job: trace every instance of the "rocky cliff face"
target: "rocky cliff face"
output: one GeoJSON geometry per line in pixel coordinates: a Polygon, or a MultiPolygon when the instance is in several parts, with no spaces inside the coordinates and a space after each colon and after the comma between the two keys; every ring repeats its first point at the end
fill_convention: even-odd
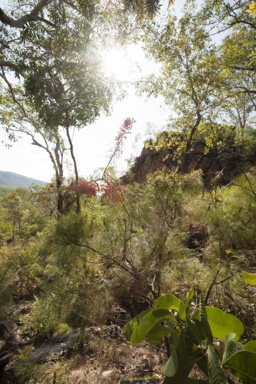
{"type": "MultiPolygon", "coordinates": [[[[237,175],[248,166],[256,164],[256,153],[246,153],[243,147],[238,145],[231,140],[227,140],[219,147],[215,146],[207,152],[206,149],[206,145],[204,141],[193,141],[192,150],[186,157],[185,163],[183,167],[184,172],[190,172],[194,170],[202,170],[203,174],[203,178],[206,186],[212,184],[223,185],[229,183],[232,178],[237,175]]],[[[164,148],[158,151],[144,147],[140,156],[136,159],[134,164],[126,175],[124,175],[121,179],[124,184],[135,182],[141,183],[145,182],[147,175],[157,170],[165,168],[171,170],[178,168],[178,162],[174,158],[174,152],[173,148],[164,148]]]]}

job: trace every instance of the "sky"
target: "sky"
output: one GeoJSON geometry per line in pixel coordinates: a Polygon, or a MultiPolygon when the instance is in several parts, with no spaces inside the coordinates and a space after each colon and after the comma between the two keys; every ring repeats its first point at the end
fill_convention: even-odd
{"type": "MultiPolygon", "coordinates": [[[[134,88],[130,87],[129,95],[123,100],[116,103],[113,107],[111,116],[101,116],[95,123],[90,126],[74,132],[73,140],[75,155],[77,160],[80,177],[88,178],[93,175],[95,171],[105,168],[108,163],[110,156],[115,144],[115,139],[122,124],[127,117],[135,119],[135,123],[131,133],[124,143],[123,152],[113,165],[115,165],[118,175],[125,174],[129,168],[128,161],[138,156],[142,150],[145,140],[150,137],[149,131],[155,130],[156,131],[163,130],[167,123],[168,117],[170,113],[164,106],[164,101],[160,98],[147,98],[136,96],[134,88]]],[[[14,172],[29,177],[48,182],[53,178],[54,172],[52,164],[48,155],[43,149],[31,144],[31,139],[25,137],[20,139],[9,148],[4,147],[0,142],[0,170],[14,172]]],[[[131,52],[131,65],[137,67],[136,63],[139,59],[143,74],[157,71],[159,69],[156,64],[145,59],[141,50],[136,49],[131,52]]],[[[182,4],[179,0],[177,6],[178,10],[182,4]]],[[[134,76],[138,76],[138,72],[134,71],[134,76]]],[[[67,164],[67,177],[69,175],[67,164]]],[[[0,140],[1,142],[1,130],[0,132],[0,140]]],[[[126,73],[121,75],[125,77],[126,73]]]]}

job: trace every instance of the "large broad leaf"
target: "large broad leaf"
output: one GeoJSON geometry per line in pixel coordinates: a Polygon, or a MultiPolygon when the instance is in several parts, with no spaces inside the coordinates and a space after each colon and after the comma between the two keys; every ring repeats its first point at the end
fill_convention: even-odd
{"type": "Polygon", "coordinates": [[[188,317],[187,322],[188,325],[187,330],[188,335],[191,339],[197,345],[201,345],[201,344],[205,339],[206,341],[206,337],[204,333],[201,325],[199,321],[196,321],[190,320],[188,317]]]}
{"type": "Polygon", "coordinates": [[[127,339],[130,340],[132,334],[135,328],[140,324],[142,319],[145,315],[151,311],[150,309],[149,309],[142,312],[137,316],[127,323],[127,324],[124,329],[124,332],[127,339]]]}
{"type": "Polygon", "coordinates": [[[174,376],[170,377],[166,377],[163,384],[184,384],[188,377],[190,372],[194,365],[201,357],[197,356],[193,349],[193,343],[189,339],[185,337],[181,334],[179,338],[179,342],[175,348],[178,360],[178,368],[174,376]]]}
{"type": "Polygon", "coordinates": [[[196,312],[191,320],[187,316],[188,332],[189,335],[196,345],[201,345],[201,347],[207,347],[207,344],[211,344],[213,340],[211,329],[207,318],[206,308],[205,307],[202,294],[201,296],[200,294],[199,301],[199,308],[196,312]]]}
{"type": "Polygon", "coordinates": [[[245,350],[253,352],[256,352],[256,340],[251,340],[253,341],[250,341],[247,343],[243,345],[244,349],[245,350]]]}
{"type": "Polygon", "coordinates": [[[235,377],[242,379],[243,383],[246,384],[256,384],[256,353],[249,351],[239,351],[230,358],[225,364],[225,368],[231,372],[235,377]]]}
{"type": "Polygon", "coordinates": [[[245,272],[242,272],[245,280],[248,284],[256,286],[256,273],[253,274],[245,272]]]}
{"type": "Polygon", "coordinates": [[[175,296],[171,294],[161,295],[158,299],[157,298],[154,302],[154,304],[155,308],[159,308],[163,309],[174,310],[179,311],[181,305],[181,301],[175,296]]]}
{"type": "Polygon", "coordinates": [[[134,330],[131,336],[130,340],[131,344],[135,345],[141,343],[145,338],[145,337],[151,330],[155,325],[163,321],[168,320],[176,324],[177,322],[175,318],[169,310],[163,309],[155,309],[157,310],[152,310],[144,316],[141,320],[140,324],[134,330]]]}
{"type": "Polygon", "coordinates": [[[171,377],[166,377],[163,383],[164,384],[182,384],[186,383],[187,378],[193,367],[197,362],[198,360],[198,358],[192,358],[192,356],[185,361],[184,361],[183,365],[181,365],[181,361],[179,359],[179,365],[177,371],[175,375],[171,377]]]}
{"type": "Polygon", "coordinates": [[[213,337],[217,338],[225,342],[226,337],[229,333],[233,333],[237,336],[233,337],[235,341],[239,339],[243,333],[244,329],[243,325],[239,319],[232,315],[226,313],[219,308],[206,306],[205,308],[207,316],[208,321],[210,326],[213,337]]]}
{"type": "Polygon", "coordinates": [[[161,342],[163,338],[169,335],[172,330],[171,328],[167,327],[164,326],[160,324],[156,324],[146,336],[146,342],[153,345],[157,345],[161,342]]]}
{"type": "Polygon", "coordinates": [[[225,344],[225,348],[223,354],[222,361],[223,365],[231,356],[239,351],[243,350],[244,348],[241,342],[235,342],[234,340],[237,334],[231,333],[226,336],[225,344]]]}
{"type": "Polygon", "coordinates": [[[222,369],[221,364],[219,357],[214,348],[212,345],[209,345],[207,349],[208,372],[208,380],[209,384],[227,384],[227,379],[222,369]]]}
{"type": "Polygon", "coordinates": [[[170,356],[166,362],[161,368],[161,369],[165,376],[170,377],[174,376],[177,371],[178,367],[178,358],[174,347],[171,343],[170,346],[170,351],[171,355],[170,356]]]}

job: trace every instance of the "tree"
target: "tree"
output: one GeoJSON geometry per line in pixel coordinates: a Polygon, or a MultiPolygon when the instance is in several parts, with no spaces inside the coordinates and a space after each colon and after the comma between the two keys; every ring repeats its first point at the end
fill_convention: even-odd
{"type": "MultiPolygon", "coordinates": [[[[132,21],[134,17],[129,13],[132,5],[136,4],[134,10],[138,13],[148,14],[152,15],[156,11],[158,2],[153,1],[137,4],[130,2],[118,7],[110,2],[106,4],[100,1],[92,2],[84,0],[70,3],[66,1],[41,1],[31,8],[21,0],[18,13],[13,9],[14,14],[18,15],[16,19],[10,17],[4,12],[0,13],[0,19],[4,25],[2,32],[2,40],[4,44],[2,52],[2,63],[0,75],[5,86],[4,92],[5,104],[2,113],[2,122],[10,136],[15,132],[22,132],[32,137],[32,143],[46,150],[49,155],[54,167],[57,192],[57,205],[59,213],[64,213],[63,184],[64,180],[63,161],[64,155],[69,152],[73,165],[75,184],[79,182],[78,170],[72,138],[73,130],[89,125],[103,112],[109,112],[114,90],[114,84],[107,80],[100,64],[101,57],[99,53],[107,39],[118,39],[122,35],[128,36],[134,29],[132,21]],[[14,81],[10,74],[13,70],[20,80],[14,81]],[[118,22],[114,25],[113,20],[118,22]],[[125,8],[126,13],[122,15],[125,8]]],[[[80,211],[80,196],[76,194],[77,213],[80,211]]]]}
{"type": "Polygon", "coordinates": [[[203,19],[200,12],[196,13],[188,5],[182,18],[178,21],[171,17],[163,26],[150,26],[146,42],[147,48],[155,60],[162,64],[162,69],[160,75],[152,77],[145,82],[139,82],[140,90],[150,95],[162,95],[170,109],[169,132],[159,136],[157,142],[153,145],[158,149],[169,146],[180,163],[179,167],[181,171],[186,171],[194,140],[204,139],[207,151],[212,144],[216,145],[222,141],[225,136],[232,135],[235,143],[245,145],[247,132],[248,134],[254,125],[253,115],[255,110],[254,94],[255,88],[255,72],[251,63],[253,52],[253,45],[249,43],[255,40],[255,30],[246,26],[246,24],[237,24],[235,30],[230,30],[230,34],[217,44],[213,42],[211,35],[212,31],[207,23],[210,17],[205,10],[203,19]],[[224,127],[234,127],[230,132],[224,132],[224,127]]]}
{"type": "Polygon", "coordinates": [[[192,147],[192,143],[199,131],[201,124],[205,122],[221,121],[220,108],[224,102],[221,93],[221,88],[223,85],[223,81],[220,64],[220,58],[216,46],[212,43],[208,34],[203,25],[197,24],[196,19],[193,15],[188,13],[183,16],[178,22],[171,17],[162,30],[154,32],[150,44],[150,52],[157,61],[163,64],[163,68],[159,78],[152,79],[151,85],[145,86],[148,93],[152,92],[163,95],[171,113],[170,122],[171,129],[181,133],[181,140],[178,147],[182,159],[181,170],[185,171],[187,157],[192,147]]]}
{"type": "MultiPolygon", "coordinates": [[[[137,19],[140,23],[147,17],[152,18],[160,9],[160,0],[145,0],[141,1],[131,0],[124,0],[119,3],[110,1],[107,4],[100,0],[93,1],[85,0],[81,1],[77,0],[70,2],[66,0],[60,0],[57,2],[53,0],[40,0],[37,2],[34,0],[29,4],[22,0],[20,0],[17,7],[17,2],[14,2],[7,6],[0,8],[0,21],[2,25],[0,32],[0,66],[8,68],[16,73],[20,73],[22,68],[22,61],[17,62],[10,57],[10,51],[14,51],[18,49],[21,42],[25,41],[31,33],[36,33],[39,27],[46,31],[47,29],[52,31],[55,29],[57,20],[61,18],[61,13],[64,8],[70,8],[71,12],[86,18],[88,22],[86,26],[89,26],[91,20],[101,7],[105,14],[116,13],[116,12],[123,13],[123,11],[128,14],[131,12],[137,14],[137,19]],[[52,12],[56,12],[57,18],[52,18],[52,12]]],[[[64,31],[69,32],[69,26],[67,24],[64,31]]],[[[126,35],[126,30],[122,32],[126,35]]]]}
{"type": "MultiPolygon", "coordinates": [[[[99,14],[95,10],[93,4],[80,4],[75,13],[73,8],[63,2],[58,7],[54,5],[47,12],[48,21],[53,21],[45,27],[41,23],[32,28],[28,26],[24,32],[25,36],[18,52],[14,50],[9,59],[20,63],[19,67],[24,80],[18,85],[13,85],[3,67],[1,76],[7,87],[5,108],[8,107],[9,112],[3,111],[3,122],[9,132],[22,132],[32,137],[32,143],[46,150],[54,166],[58,198],[57,202],[58,210],[62,214],[64,210],[63,193],[62,189],[64,180],[63,167],[63,156],[65,151],[69,150],[73,164],[76,184],[79,178],[77,165],[72,140],[72,131],[76,128],[83,127],[93,122],[103,111],[107,111],[110,105],[114,86],[105,80],[99,64],[99,55],[96,46],[94,24],[99,14]],[[41,141],[36,138],[41,135],[41,141]],[[54,149],[50,148],[53,142],[54,149]]],[[[79,196],[77,193],[77,212],[80,210],[79,196]]]]}
{"type": "Polygon", "coordinates": [[[34,6],[31,11],[24,15],[18,19],[15,19],[9,16],[4,12],[2,8],[0,10],[0,21],[4,24],[14,28],[23,28],[27,23],[31,22],[42,21],[46,23],[48,23],[48,21],[40,16],[41,11],[51,3],[53,3],[53,0],[40,0],[38,4],[34,6]]]}
{"type": "MultiPolygon", "coordinates": [[[[37,22],[39,21],[51,25],[51,23],[48,19],[41,17],[40,13],[48,6],[54,2],[53,0],[40,0],[32,9],[25,11],[24,15],[17,19],[8,16],[6,12],[0,7],[0,21],[4,24],[14,28],[21,28],[25,27],[27,23],[32,22],[37,22]]],[[[138,17],[144,16],[146,13],[150,16],[154,16],[159,9],[160,5],[158,0],[153,0],[143,1],[138,2],[134,0],[124,0],[123,3],[126,10],[132,10],[138,13],[138,17]]],[[[90,2],[84,1],[82,6],[86,7],[90,6],[90,2]]],[[[68,1],[60,1],[59,4],[63,3],[64,5],[68,1]]],[[[72,6],[76,9],[76,3],[72,6]]],[[[91,7],[93,6],[91,3],[91,7]]]]}
{"type": "Polygon", "coordinates": [[[208,26],[213,33],[218,33],[227,31],[238,26],[244,26],[249,29],[255,29],[256,26],[255,21],[253,14],[250,10],[253,9],[253,5],[252,1],[248,0],[239,0],[233,3],[222,0],[204,0],[201,11],[201,16],[204,20],[207,27],[208,26]]]}

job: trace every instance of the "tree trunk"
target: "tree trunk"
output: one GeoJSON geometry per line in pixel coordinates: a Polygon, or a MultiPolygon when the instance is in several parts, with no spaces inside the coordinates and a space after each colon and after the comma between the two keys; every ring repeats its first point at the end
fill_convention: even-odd
{"type": "MultiPolygon", "coordinates": [[[[76,159],[74,153],[74,149],[72,140],[70,135],[69,126],[69,122],[68,111],[66,111],[66,132],[68,140],[70,147],[70,152],[73,162],[74,167],[75,179],[76,184],[80,183],[79,182],[79,178],[77,164],[76,159]]],[[[78,214],[81,210],[80,201],[80,197],[79,193],[76,193],[76,211],[78,214]]]]}

